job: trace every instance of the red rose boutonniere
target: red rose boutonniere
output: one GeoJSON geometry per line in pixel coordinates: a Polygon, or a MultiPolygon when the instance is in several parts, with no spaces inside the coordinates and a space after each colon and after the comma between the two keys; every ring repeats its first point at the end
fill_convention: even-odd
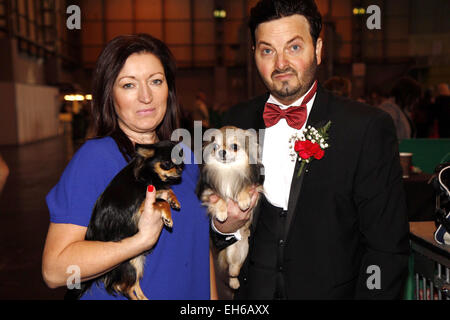
{"type": "Polygon", "coordinates": [[[309,126],[301,132],[298,133],[292,136],[289,141],[291,150],[292,150],[291,155],[293,159],[298,158],[299,161],[301,161],[301,166],[296,176],[299,177],[304,168],[305,164],[308,163],[314,159],[318,160],[322,159],[325,153],[325,149],[329,147],[327,142],[328,138],[328,131],[331,125],[331,121],[329,121],[324,127],[317,129],[313,127],[309,126]]]}

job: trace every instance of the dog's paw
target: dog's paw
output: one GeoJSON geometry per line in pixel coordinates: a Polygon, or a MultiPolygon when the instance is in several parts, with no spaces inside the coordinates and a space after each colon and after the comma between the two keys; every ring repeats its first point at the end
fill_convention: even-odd
{"type": "Polygon", "coordinates": [[[172,208],[178,210],[180,210],[181,207],[179,202],[177,198],[172,189],[169,189],[168,194],[167,200],[172,208]]]}
{"type": "Polygon", "coordinates": [[[170,228],[174,227],[173,226],[173,222],[171,218],[169,217],[165,217],[167,216],[162,215],[162,219],[164,223],[164,225],[170,228]]]}
{"type": "Polygon", "coordinates": [[[229,286],[233,289],[235,290],[239,288],[240,287],[240,283],[237,277],[230,277],[229,282],[229,286]]]}
{"type": "Polygon", "coordinates": [[[128,293],[128,297],[132,300],[149,300],[145,295],[142,290],[138,281],[129,289],[128,293]]]}
{"type": "Polygon", "coordinates": [[[240,209],[240,210],[244,211],[248,210],[251,204],[251,197],[249,193],[244,190],[243,191],[239,193],[237,200],[238,205],[240,209]]]}
{"type": "Polygon", "coordinates": [[[167,189],[167,190],[164,189],[162,190],[157,191],[156,198],[159,199],[167,201],[169,203],[170,207],[176,210],[180,210],[181,206],[176,196],[172,190],[171,189],[167,189]]]}
{"type": "Polygon", "coordinates": [[[226,210],[224,211],[220,211],[216,212],[215,217],[219,222],[223,222],[226,221],[227,217],[227,212],[226,210]]]}
{"type": "Polygon", "coordinates": [[[163,222],[167,227],[172,228],[173,224],[170,207],[169,203],[163,200],[157,200],[153,205],[155,211],[160,213],[161,219],[162,217],[163,222]]]}
{"type": "Polygon", "coordinates": [[[169,203],[171,207],[172,208],[176,210],[180,210],[181,206],[177,198],[175,197],[171,198],[169,198],[169,203]]]}
{"type": "Polygon", "coordinates": [[[208,209],[211,215],[212,216],[216,218],[219,222],[224,222],[227,218],[227,203],[221,198],[215,203],[210,203],[208,209]]]}

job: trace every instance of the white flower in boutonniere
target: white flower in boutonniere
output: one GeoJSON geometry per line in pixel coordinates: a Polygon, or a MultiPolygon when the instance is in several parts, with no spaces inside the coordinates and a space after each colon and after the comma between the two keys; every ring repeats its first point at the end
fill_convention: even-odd
{"type": "Polygon", "coordinates": [[[299,177],[304,168],[305,165],[315,159],[318,160],[322,159],[325,153],[325,150],[330,146],[327,142],[328,138],[328,131],[331,125],[331,121],[329,121],[324,127],[317,129],[313,127],[309,126],[305,129],[300,132],[293,135],[289,140],[291,152],[292,159],[298,158],[299,161],[301,161],[301,166],[296,176],[299,177]]]}

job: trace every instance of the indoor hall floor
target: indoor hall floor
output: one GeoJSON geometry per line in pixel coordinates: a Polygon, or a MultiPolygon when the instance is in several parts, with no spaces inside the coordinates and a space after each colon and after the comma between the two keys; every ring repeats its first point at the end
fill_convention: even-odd
{"type": "Polygon", "coordinates": [[[66,288],[49,289],[42,280],[41,271],[41,263],[42,253],[49,222],[49,215],[45,200],[45,196],[56,183],[68,162],[73,154],[73,144],[69,136],[61,136],[22,146],[0,146],[0,152],[8,165],[10,172],[6,185],[0,197],[0,300],[11,299],[62,299],[66,288]]]}

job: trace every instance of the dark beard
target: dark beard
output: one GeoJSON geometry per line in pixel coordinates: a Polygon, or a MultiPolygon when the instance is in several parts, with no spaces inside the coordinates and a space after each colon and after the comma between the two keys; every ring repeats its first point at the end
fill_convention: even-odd
{"type": "MultiPolygon", "coordinates": [[[[303,87],[299,86],[290,91],[288,87],[285,88],[285,90],[274,90],[272,93],[274,96],[282,98],[287,98],[292,96],[296,96],[301,90],[302,88],[303,87]]],[[[283,87],[289,83],[287,82],[283,82],[283,87]]]]}
{"type": "MultiPolygon", "coordinates": [[[[317,68],[317,59],[314,55],[314,60],[307,70],[305,70],[304,77],[299,80],[303,81],[296,87],[289,89],[287,81],[282,83],[283,87],[281,90],[272,89],[270,93],[281,100],[289,100],[293,102],[305,94],[311,87],[314,81],[317,68]]],[[[298,75],[296,71],[290,67],[288,67],[283,70],[276,70],[272,73],[272,77],[277,76],[275,75],[286,73],[288,72],[293,74],[296,76],[298,75]]]]}

